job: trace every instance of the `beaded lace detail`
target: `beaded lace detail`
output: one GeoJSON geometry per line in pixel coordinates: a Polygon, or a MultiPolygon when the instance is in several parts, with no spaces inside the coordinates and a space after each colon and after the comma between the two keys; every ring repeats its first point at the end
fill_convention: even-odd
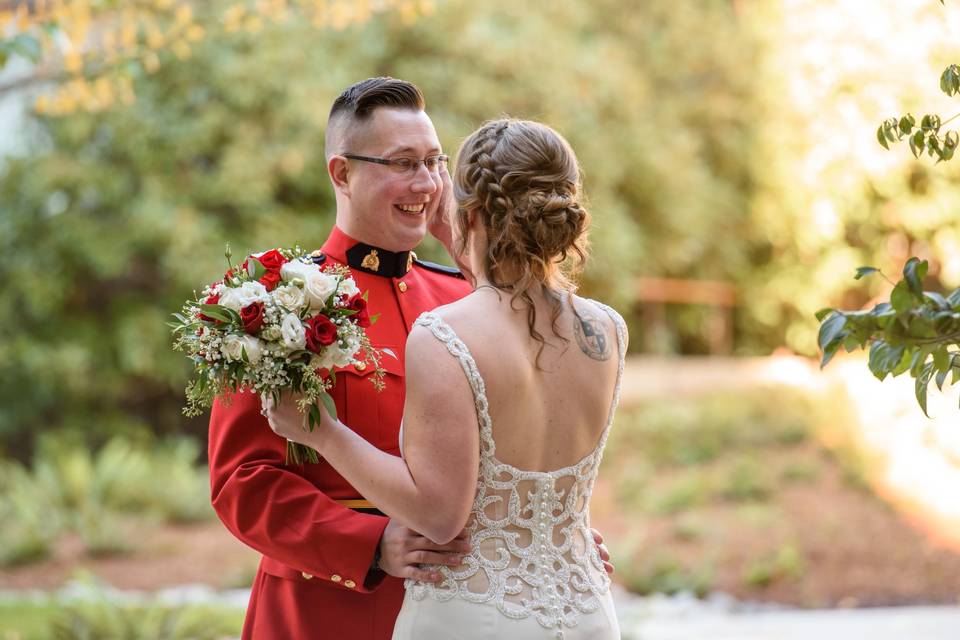
{"type": "Polygon", "coordinates": [[[579,616],[597,610],[611,583],[591,534],[588,505],[620,393],[624,359],[625,325],[618,313],[606,305],[594,302],[612,317],[616,326],[619,360],[616,384],[604,430],[596,447],[576,464],[547,472],[522,470],[497,460],[484,382],[469,350],[446,322],[432,312],[423,313],[414,324],[428,328],[460,363],[473,390],[480,431],[480,465],[476,495],[467,525],[473,551],[464,557],[460,567],[434,566],[444,579],[437,585],[408,579],[404,585],[416,601],[429,596],[444,602],[457,596],[471,602],[493,604],[507,617],[518,619],[534,616],[543,627],[554,630],[557,638],[563,638],[563,628],[576,626],[579,616]]]}

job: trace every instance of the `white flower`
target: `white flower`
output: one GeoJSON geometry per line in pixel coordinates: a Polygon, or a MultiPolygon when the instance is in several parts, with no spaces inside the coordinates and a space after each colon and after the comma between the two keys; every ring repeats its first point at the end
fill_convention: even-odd
{"type": "Polygon", "coordinates": [[[264,345],[262,340],[253,336],[247,335],[239,336],[231,334],[226,336],[223,340],[221,348],[221,352],[227,361],[231,362],[243,360],[243,354],[246,352],[248,362],[252,364],[256,364],[260,361],[262,349],[264,345]]]}
{"type": "Polygon", "coordinates": [[[306,342],[305,330],[298,316],[292,313],[288,313],[283,318],[280,329],[284,345],[288,350],[293,351],[305,348],[306,342]]]}
{"type": "Polygon", "coordinates": [[[282,265],[280,271],[281,278],[285,282],[289,282],[296,278],[306,281],[309,275],[316,273],[320,271],[318,266],[312,263],[306,263],[298,259],[286,262],[282,265]]]}
{"type": "Polygon", "coordinates": [[[339,283],[338,294],[345,295],[350,298],[360,293],[353,279],[349,277],[346,277],[339,283]]]}
{"type": "Polygon", "coordinates": [[[304,285],[304,292],[309,303],[311,309],[320,309],[324,307],[328,298],[336,291],[338,277],[318,271],[307,275],[304,285]]]}
{"type": "Polygon", "coordinates": [[[243,349],[246,353],[248,362],[252,364],[257,364],[261,358],[261,353],[264,347],[264,344],[262,340],[256,337],[249,335],[245,335],[240,338],[243,349]]]}
{"type": "Polygon", "coordinates": [[[278,303],[289,311],[296,312],[302,308],[305,302],[305,295],[302,289],[294,285],[285,285],[275,289],[273,293],[275,299],[278,303]]]}
{"type": "Polygon", "coordinates": [[[226,287],[222,290],[218,304],[238,312],[243,308],[256,301],[265,302],[269,301],[269,294],[262,283],[255,281],[248,281],[237,287],[226,287]]]}
{"type": "Polygon", "coordinates": [[[341,348],[341,340],[331,345],[326,351],[331,352],[332,363],[338,367],[344,367],[354,362],[356,356],[360,349],[360,338],[355,335],[351,335],[345,338],[345,347],[341,348]]]}

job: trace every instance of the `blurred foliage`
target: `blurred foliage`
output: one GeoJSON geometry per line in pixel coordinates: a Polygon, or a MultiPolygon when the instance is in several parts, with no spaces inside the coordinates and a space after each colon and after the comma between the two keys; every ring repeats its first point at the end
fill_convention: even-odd
{"type": "Polygon", "coordinates": [[[182,0],[151,0],[147,2],[122,2],[115,0],[42,0],[38,2],[15,0],[0,10],[0,70],[12,59],[23,58],[33,63],[32,70],[12,83],[13,87],[45,83],[49,89],[38,96],[35,107],[38,112],[54,115],[64,115],[80,111],[92,112],[132,103],[136,99],[132,80],[138,75],[155,72],[167,61],[189,59],[198,41],[240,31],[256,35],[268,24],[284,24],[297,20],[319,28],[341,29],[367,21],[374,13],[395,10],[407,23],[433,8],[432,0],[379,0],[375,2],[351,0],[238,0],[216,3],[199,3],[182,0]]]}
{"type": "Polygon", "coordinates": [[[120,436],[115,437],[93,455],[80,438],[52,437],[42,436],[30,470],[12,460],[0,461],[0,491],[6,498],[0,505],[0,566],[10,566],[40,561],[48,557],[60,536],[68,532],[76,532],[89,555],[112,555],[130,550],[129,513],[174,523],[197,522],[213,518],[213,511],[209,504],[207,470],[196,465],[199,451],[196,441],[182,437],[150,446],[135,446],[120,436]]]}
{"type": "MultiPolygon", "coordinates": [[[[219,248],[229,241],[239,253],[274,246],[319,246],[332,223],[334,206],[322,152],[326,110],[339,91],[360,78],[383,74],[410,79],[423,89],[441,138],[450,150],[483,120],[503,114],[544,120],[565,134],[579,155],[594,216],[592,259],[582,289],[622,308],[635,331],[634,349],[688,353],[706,350],[711,310],[693,305],[668,308],[662,327],[646,327],[633,296],[638,275],[730,281],[738,287],[734,342],[738,353],[767,353],[781,345],[812,355],[816,350],[815,312],[826,298],[855,308],[883,290],[854,288],[834,274],[867,262],[897,269],[911,252],[929,258],[931,283],[960,283],[960,230],[949,224],[958,178],[889,156],[880,161],[850,140],[887,105],[873,99],[877,92],[923,100],[912,71],[938,54],[909,35],[929,28],[924,10],[881,0],[870,17],[896,15],[910,48],[892,50],[883,25],[869,25],[856,1],[798,2],[787,17],[780,4],[644,2],[562,0],[545,9],[528,2],[444,0],[412,22],[400,11],[387,11],[341,30],[319,29],[307,20],[262,20],[256,29],[221,29],[191,43],[189,60],[170,55],[157,68],[129,67],[133,103],[57,116],[34,114],[24,129],[24,148],[0,166],[0,270],[5,276],[0,308],[0,448],[28,460],[35,434],[52,429],[79,430],[97,445],[116,432],[203,435],[204,420],[184,421],[179,411],[189,365],[171,352],[164,322],[186,295],[220,271],[219,248]],[[824,52],[840,51],[824,74],[824,52]],[[858,47],[873,55],[846,55],[858,47]]],[[[221,15],[236,3],[214,0],[194,17],[221,15]]],[[[435,242],[427,241],[420,254],[429,259],[445,259],[435,242]]],[[[31,86],[23,95],[31,103],[45,91],[31,86]]]]}

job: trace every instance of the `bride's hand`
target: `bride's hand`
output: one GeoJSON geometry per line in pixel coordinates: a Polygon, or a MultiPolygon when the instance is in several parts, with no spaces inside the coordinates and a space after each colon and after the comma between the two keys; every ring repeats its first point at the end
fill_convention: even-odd
{"type": "Polygon", "coordinates": [[[321,444],[323,431],[329,427],[329,419],[326,411],[322,407],[320,412],[324,419],[321,424],[315,427],[313,431],[309,431],[306,414],[300,412],[298,408],[300,397],[287,393],[283,393],[279,403],[274,403],[272,397],[267,394],[261,394],[261,413],[266,417],[271,428],[276,434],[286,439],[318,449],[321,444]]]}

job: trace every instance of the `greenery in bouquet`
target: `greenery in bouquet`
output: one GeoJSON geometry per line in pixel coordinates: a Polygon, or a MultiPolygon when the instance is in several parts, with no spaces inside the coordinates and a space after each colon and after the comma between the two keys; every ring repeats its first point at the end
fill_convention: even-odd
{"type": "MultiPolygon", "coordinates": [[[[916,399],[926,415],[928,386],[932,379],[941,390],[949,374],[952,385],[960,379],[960,287],[947,295],[923,290],[922,282],[928,270],[928,263],[913,256],[904,266],[902,279],[893,285],[889,302],[882,302],[867,310],[840,310],[827,307],[816,314],[820,322],[819,345],[823,352],[821,366],[825,366],[842,346],[847,352],[869,347],[869,369],[879,380],[908,372],[915,380],[916,399]]],[[[879,272],[877,268],[868,266],[857,269],[856,279],[879,272]]]]}
{"type": "MultiPolygon", "coordinates": [[[[229,267],[222,280],[205,287],[199,296],[185,303],[181,313],[173,314],[174,349],[185,352],[194,364],[194,377],[186,386],[185,416],[195,416],[210,408],[216,398],[229,403],[230,394],[247,390],[271,396],[276,403],[286,391],[299,396],[298,407],[305,417],[305,428],[312,430],[321,420],[320,403],[335,417],[337,412],[329,391],[336,382],[335,369],[361,361],[375,368],[370,380],[379,391],[384,385],[379,353],[373,348],[365,331],[377,319],[367,313],[367,294],[359,291],[347,267],[336,265],[319,266],[298,247],[291,249],[280,248],[249,256],[241,265],[232,265],[229,245],[225,253],[229,267]]],[[[287,462],[292,464],[317,463],[317,452],[303,445],[288,442],[287,462]]]]}

